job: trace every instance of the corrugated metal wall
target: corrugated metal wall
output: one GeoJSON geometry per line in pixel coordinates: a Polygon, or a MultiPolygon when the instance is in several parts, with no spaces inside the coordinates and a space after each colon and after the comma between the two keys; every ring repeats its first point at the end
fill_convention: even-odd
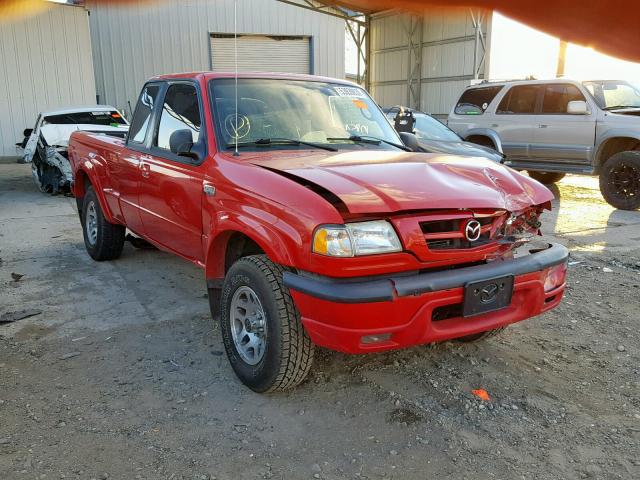
{"type": "MultiPolygon", "coordinates": [[[[423,18],[414,19],[413,25],[411,17],[391,12],[373,16],[371,24],[371,91],[381,106],[410,105],[410,94],[408,80],[415,65],[416,55],[419,55],[420,74],[415,76],[420,86],[419,99],[420,109],[440,117],[446,116],[460,93],[474,77],[474,57],[483,53],[475,51],[476,35],[470,11],[462,10],[456,15],[436,8],[425,10],[423,18]],[[409,47],[410,37],[414,45],[414,50],[409,47]],[[411,31],[417,19],[419,27],[411,31]]],[[[487,29],[492,19],[486,16],[483,25],[483,33],[487,36],[487,29]]],[[[489,58],[487,53],[487,63],[482,70],[480,78],[484,77],[489,58]]]]}
{"type": "MultiPolygon", "coordinates": [[[[128,1],[126,7],[118,7],[106,2],[88,0],[87,5],[91,12],[90,22],[93,41],[96,87],[101,101],[124,108],[129,100],[133,106],[143,82],[154,75],[177,72],[210,70],[210,33],[234,33],[234,0],[187,0],[150,3],[137,0],[128,1]]],[[[270,0],[242,0],[238,3],[238,32],[249,34],[311,36],[314,74],[344,78],[344,20],[270,0]]]]}
{"type": "Polygon", "coordinates": [[[0,24],[0,156],[12,156],[16,154],[15,143],[22,140],[22,130],[33,127],[39,112],[74,105],[91,105],[96,103],[95,88],[87,11],[82,8],[52,4],[50,9],[42,14],[15,22],[0,24]]]}

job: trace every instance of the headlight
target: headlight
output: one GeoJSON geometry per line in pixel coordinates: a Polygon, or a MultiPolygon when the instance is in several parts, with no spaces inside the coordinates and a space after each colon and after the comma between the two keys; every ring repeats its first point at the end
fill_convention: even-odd
{"type": "Polygon", "coordinates": [[[313,252],[324,255],[339,257],[349,257],[385,253],[397,252],[402,250],[401,244],[391,224],[386,221],[370,221],[341,225],[328,225],[319,227],[314,235],[313,252]]]}

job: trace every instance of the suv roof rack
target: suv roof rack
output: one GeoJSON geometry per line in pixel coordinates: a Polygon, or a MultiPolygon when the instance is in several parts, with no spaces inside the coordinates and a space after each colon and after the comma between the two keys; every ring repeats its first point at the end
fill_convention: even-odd
{"type": "Polygon", "coordinates": [[[507,83],[521,81],[531,81],[540,80],[535,77],[531,75],[524,78],[502,79],[484,79],[477,83],[472,84],[471,86],[498,83],[507,83]]]}

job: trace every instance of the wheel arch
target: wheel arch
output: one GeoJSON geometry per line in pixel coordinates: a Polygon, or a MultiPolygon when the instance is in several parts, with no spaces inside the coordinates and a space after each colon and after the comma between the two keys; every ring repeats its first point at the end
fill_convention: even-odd
{"type": "Polygon", "coordinates": [[[482,128],[475,128],[465,131],[462,136],[465,141],[473,142],[478,139],[485,138],[491,141],[494,149],[501,153],[504,153],[501,140],[497,132],[494,131],[494,130],[482,128]]]}
{"type": "Polygon", "coordinates": [[[600,173],[600,171],[605,162],[614,155],[621,152],[628,151],[640,150],[640,136],[626,132],[622,131],[620,132],[612,132],[604,138],[602,138],[599,142],[595,159],[594,165],[596,173],[600,173]]]}
{"type": "Polygon", "coordinates": [[[91,169],[83,165],[74,172],[74,179],[73,192],[75,197],[79,215],[82,216],[82,207],[85,195],[89,188],[93,187],[100,204],[100,207],[106,219],[111,223],[118,224],[120,223],[113,215],[110,209],[99,179],[92,167],[91,169]]]}

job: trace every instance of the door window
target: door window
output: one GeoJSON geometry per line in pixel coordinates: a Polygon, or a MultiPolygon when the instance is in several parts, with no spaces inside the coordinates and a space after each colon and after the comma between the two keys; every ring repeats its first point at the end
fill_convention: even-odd
{"type": "Polygon", "coordinates": [[[512,87],[502,100],[496,112],[502,114],[535,114],[537,98],[539,90],[539,86],[529,85],[521,85],[512,87]]]}
{"type": "Polygon", "coordinates": [[[170,85],[166,93],[162,110],[157,134],[154,145],[159,148],[170,151],[170,137],[175,131],[182,130],[190,130],[192,137],[192,143],[197,143],[200,137],[201,125],[201,118],[200,109],[197,92],[193,85],[184,83],[170,85]]]}
{"type": "Polygon", "coordinates": [[[144,143],[151,118],[155,101],[159,92],[160,87],[157,85],[146,85],[143,89],[139,98],[131,124],[129,132],[128,141],[141,144],[144,143]]]}
{"type": "Polygon", "coordinates": [[[556,85],[546,85],[545,90],[542,111],[543,114],[567,114],[567,106],[570,101],[585,101],[585,98],[578,88],[570,84],[558,84],[556,85]]]}

